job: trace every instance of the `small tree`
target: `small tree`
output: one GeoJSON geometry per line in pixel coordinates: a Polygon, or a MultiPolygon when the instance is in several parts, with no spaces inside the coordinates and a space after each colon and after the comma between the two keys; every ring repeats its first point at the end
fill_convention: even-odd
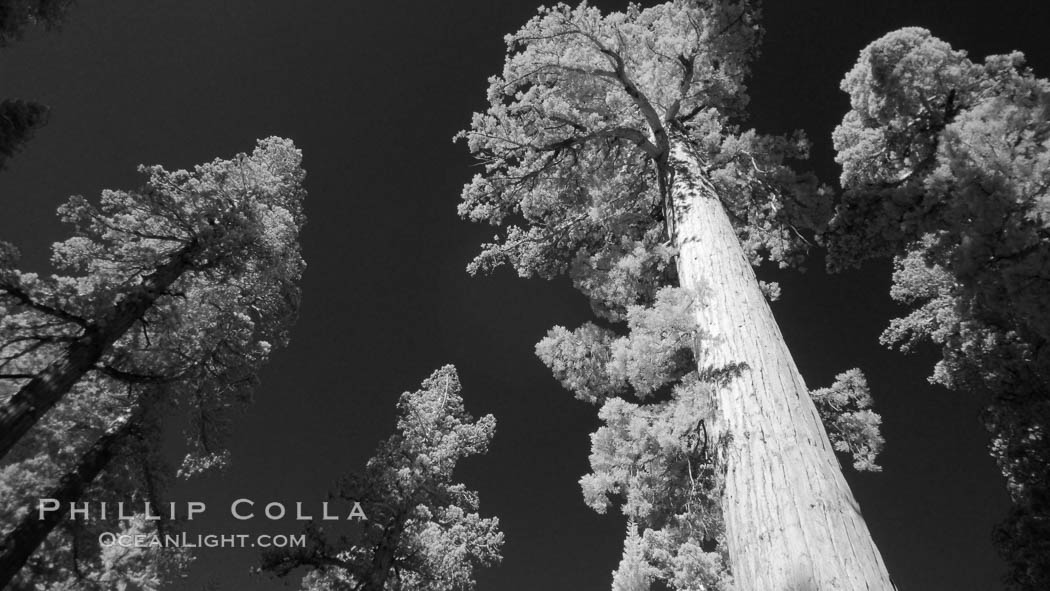
{"type": "Polygon", "coordinates": [[[476,421],[464,410],[461,388],[455,368],[449,364],[433,373],[417,391],[400,395],[396,433],[382,443],[363,471],[345,478],[335,498],[362,503],[368,519],[356,532],[334,539],[315,523],[307,529],[309,544],[307,548],[274,552],[263,557],[263,569],[284,577],[300,566],[309,569],[301,588],[313,591],[344,589],[351,591],[455,591],[475,588],[474,571],[477,567],[496,565],[500,560],[503,535],[498,529],[498,518],[482,518],[478,513],[478,494],[451,480],[460,459],[486,453],[495,428],[495,420],[490,414],[476,421]]]}

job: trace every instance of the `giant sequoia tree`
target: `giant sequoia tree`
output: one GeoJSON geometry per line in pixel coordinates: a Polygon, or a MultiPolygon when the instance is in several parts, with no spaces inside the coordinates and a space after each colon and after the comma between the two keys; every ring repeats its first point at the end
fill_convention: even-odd
{"type": "Polygon", "coordinates": [[[1011,565],[1010,580],[1021,589],[1050,589],[1050,289],[1050,83],[1025,68],[1021,53],[991,56],[977,64],[924,29],[908,28],[887,35],[867,47],[841,85],[850,94],[851,108],[834,134],[845,194],[828,234],[832,265],[851,266],[871,256],[894,256],[892,297],[910,306],[909,315],[893,320],[881,339],[907,351],[926,341],[938,345],[942,356],[929,380],[951,388],[981,393],[989,402],[983,418],[992,436],[991,451],[1006,478],[1014,507],[996,536],[1011,565]]]}
{"type": "MultiPolygon", "coordinates": [[[[620,342],[609,330],[589,324],[574,332],[556,329],[537,351],[580,398],[601,403],[607,430],[596,435],[593,478],[585,481],[585,493],[599,506],[605,493],[622,495],[631,518],[648,521],[642,538],[652,571],[621,574],[619,581],[658,575],[678,589],[724,582],[711,546],[723,548],[737,589],[892,589],[886,569],[844,479],[831,442],[765,300],[773,291],[757,281],[751,266],[767,256],[784,264],[797,263],[806,245],[799,231],[813,227],[827,206],[810,179],[794,175],[782,162],[805,151],[804,140],[761,136],[740,127],[747,101],[745,79],[761,33],[754,1],[681,1],[605,15],[586,5],[544,9],[518,32],[507,37],[508,51],[503,73],[490,79],[488,111],[475,115],[470,129],[461,134],[485,169],[464,189],[461,215],[507,228],[471,265],[472,272],[510,264],[523,276],[552,277],[567,273],[606,321],[628,320],[630,335],[620,342]],[[633,409],[616,397],[624,393],[688,403],[661,409],[633,409]],[[696,494],[709,487],[720,494],[721,516],[713,515],[696,494]],[[695,571],[700,562],[712,563],[714,581],[695,571]],[[632,491],[655,491],[660,495],[635,495],[645,503],[632,503],[632,491]]],[[[628,546],[625,558],[639,554],[628,546]]]]}
{"type": "MultiPolygon", "coordinates": [[[[190,474],[224,461],[223,436],[232,411],[250,398],[258,370],[274,348],[284,345],[298,309],[298,280],[303,268],[297,236],[303,223],[301,154],[288,139],[268,138],[252,152],[170,173],[159,166],[144,168],[149,180],[139,191],[104,191],[100,206],[75,196],[60,211],[75,227],[74,236],[54,246],[54,263],[71,275],[45,277],[15,269],[17,251],[5,244],[0,263],[0,382],[5,399],[2,436],[12,461],[4,471],[14,485],[1,491],[12,511],[3,513],[5,539],[0,550],[0,584],[6,584],[59,524],[70,502],[85,498],[105,498],[107,486],[94,484],[103,474],[131,497],[155,501],[165,477],[152,452],[161,441],[154,425],[156,416],[184,411],[186,454],[180,473],[190,474]],[[25,509],[29,500],[43,496],[60,500],[61,509],[43,520],[25,509]]],[[[51,585],[63,571],[49,567],[26,569],[22,581],[41,575],[51,585]]],[[[97,558],[97,544],[91,543],[72,555],[97,558]]],[[[51,555],[30,564],[55,564],[51,555]]],[[[60,539],[50,545],[68,554],[60,539]]]]}

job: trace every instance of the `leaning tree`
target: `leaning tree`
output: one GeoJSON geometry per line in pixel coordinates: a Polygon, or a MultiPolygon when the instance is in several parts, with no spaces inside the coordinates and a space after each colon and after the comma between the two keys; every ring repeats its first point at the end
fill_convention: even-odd
{"type": "MultiPolygon", "coordinates": [[[[159,358],[145,360],[140,343],[194,315],[208,322],[200,306],[238,302],[246,309],[225,311],[225,318],[250,328],[260,316],[298,305],[298,289],[295,285],[303,266],[298,247],[298,231],[303,222],[301,154],[288,139],[262,139],[254,153],[200,165],[193,171],[168,172],[159,166],[141,168],[150,176],[139,191],[104,191],[99,207],[76,195],[59,209],[64,219],[75,227],[74,236],[55,245],[53,262],[73,275],[44,277],[17,269],[18,251],[11,245],[0,242],[0,306],[13,319],[5,323],[0,379],[18,383],[18,391],[0,406],[0,457],[4,456],[85,375],[96,372],[124,378],[159,358]]],[[[184,339],[204,339],[204,330],[188,322],[184,339]]],[[[147,367],[145,373],[159,373],[161,369],[147,367]]],[[[178,360],[167,359],[164,363],[178,366],[178,360]]]]}
{"type": "MultiPolygon", "coordinates": [[[[461,216],[507,228],[470,265],[474,273],[509,263],[523,276],[553,277],[567,273],[606,321],[643,317],[650,306],[657,326],[687,309],[695,328],[681,322],[618,345],[608,331],[591,324],[571,335],[556,331],[539,352],[582,398],[605,403],[622,386],[645,398],[674,387],[671,399],[705,397],[691,437],[713,443],[704,457],[714,457],[713,483],[720,491],[725,534],[709,529],[702,536],[723,537],[736,589],[893,589],[886,569],[844,478],[827,433],[767,303],[776,290],[758,281],[751,267],[767,257],[786,265],[799,262],[806,245],[802,234],[826,215],[826,197],[810,177],[793,174],[783,161],[805,153],[804,139],[761,136],[740,126],[747,102],[745,81],[761,32],[756,1],[676,1],[650,8],[632,5],[624,12],[605,15],[591,6],[544,8],[518,32],[507,37],[508,51],[503,73],[490,79],[487,110],[474,116],[470,129],[461,134],[484,169],[464,188],[461,216]],[[663,352],[655,369],[644,354],[655,349],[663,352]]],[[[689,473],[693,464],[682,443],[661,448],[667,468],[689,473]]],[[[619,402],[620,410],[603,406],[603,419],[612,427],[624,413],[636,413],[619,402]]],[[[682,528],[654,532],[670,543],[682,528]]],[[[680,427],[673,436],[680,442],[691,436],[680,427]]],[[[636,440],[640,427],[625,430],[636,440]]]]}
{"type": "MultiPolygon", "coordinates": [[[[185,458],[179,472],[186,476],[225,461],[224,435],[235,411],[250,398],[259,369],[274,349],[284,345],[299,310],[299,278],[304,267],[299,247],[299,232],[304,222],[301,153],[288,139],[261,139],[253,152],[172,172],[159,166],[143,167],[148,181],[137,191],[105,191],[98,206],[81,197],[73,197],[59,211],[75,228],[72,237],[55,245],[53,260],[68,276],[43,276],[17,269],[17,250],[0,243],[0,391],[5,402],[0,409],[0,422],[9,464],[3,468],[12,485],[0,491],[0,496],[13,510],[0,513],[0,585],[8,584],[28,562],[20,580],[56,583],[53,555],[30,558],[56,529],[78,529],[62,522],[71,501],[107,499],[107,486],[156,503],[167,470],[156,462],[162,438],[156,424],[161,416],[184,412],[185,458]],[[61,509],[40,520],[24,506],[42,495],[59,500],[61,509]]],[[[100,555],[97,540],[79,546],[80,567],[100,555]]],[[[64,554],[68,545],[53,536],[51,547],[64,554]]]]}

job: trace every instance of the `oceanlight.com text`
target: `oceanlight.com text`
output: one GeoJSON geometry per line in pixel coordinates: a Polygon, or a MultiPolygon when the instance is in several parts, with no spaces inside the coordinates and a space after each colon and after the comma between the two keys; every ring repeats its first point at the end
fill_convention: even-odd
{"type": "Polygon", "coordinates": [[[104,532],[98,537],[101,547],[116,546],[127,548],[149,548],[153,547],[172,548],[293,548],[306,546],[306,534],[293,535],[277,534],[199,534],[193,535],[185,533],[160,535],[156,534],[119,534],[111,532],[104,532]]]}

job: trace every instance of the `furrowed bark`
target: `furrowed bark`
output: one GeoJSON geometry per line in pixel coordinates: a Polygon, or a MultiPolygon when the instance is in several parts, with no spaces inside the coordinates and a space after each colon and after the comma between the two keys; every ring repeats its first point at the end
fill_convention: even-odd
{"type": "Polygon", "coordinates": [[[117,449],[136,424],[139,410],[106,431],[81,457],[76,467],[62,477],[57,486],[46,498],[55,499],[60,503],[58,510],[48,512],[41,520],[35,510],[24,516],[16,528],[7,535],[0,550],[0,588],[5,588],[20,571],[36,549],[40,546],[59,523],[66,517],[71,503],[80,499],[86,489],[111,461],[117,449]]]}
{"type": "Polygon", "coordinates": [[[201,249],[200,242],[194,240],[175,254],[169,261],[144,277],[140,285],[124,297],[100,322],[90,325],[78,339],[70,344],[62,355],[23,386],[0,410],[0,460],[4,457],[28,430],[70,390],[133,325],[179,277],[193,266],[193,260],[201,249]]]}
{"type": "Polygon", "coordinates": [[[734,363],[747,364],[742,374],[718,390],[716,430],[727,441],[719,457],[726,470],[723,506],[732,574],[738,591],[814,591],[893,590],[889,575],[846,482],[815,407],[720,200],[704,177],[697,158],[681,143],[674,144],[668,158],[675,173],[671,189],[675,214],[673,239],[679,250],[678,267],[681,286],[701,294],[697,314],[699,326],[713,336],[701,356],[701,364],[719,367],[734,363]]]}

